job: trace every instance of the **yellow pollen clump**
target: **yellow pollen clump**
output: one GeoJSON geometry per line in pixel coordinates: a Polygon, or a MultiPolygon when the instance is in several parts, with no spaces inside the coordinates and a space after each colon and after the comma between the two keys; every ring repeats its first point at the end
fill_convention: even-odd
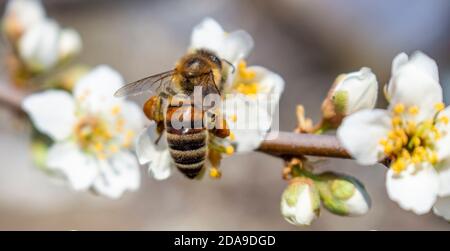
{"type": "Polygon", "coordinates": [[[245,80],[251,80],[255,78],[256,74],[256,72],[248,69],[247,66],[246,62],[245,60],[241,60],[238,65],[238,71],[239,77],[245,80]]]}
{"type": "Polygon", "coordinates": [[[402,104],[400,103],[395,105],[393,111],[395,112],[393,113],[399,114],[403,113],[405,109],[405,106],[402,104]]]}
{"type": "MultiPolygon", "coordinates": [[[[416,122],[404,114],[406,113],[413,116],[419,114],[419,108],[416,106],[407,107],[403,104],[399,103],[394,106],[392,110],[392,114],[391,123],[392,127],[385,137],[379,140],[379,144],[388,158],[392,159],[391,167],[394,172],[399,173],[406,169],[409,165],[423,162],[427,162],[433,165],[437,164],[439,160],[435,147],[436,140],[442,137],[439,124],[447,124],[450,120],[445,116],[434,116],[434,118],[420,122],[416,122]]],[[[445,108],[443,104],[438,104],[434,107],[438,112],[445,108]]]]}
{"type": "Polygon", "coordinates": [[[439,117],[439,122],[440,122],[446,125],[449,123],[449,118],[446,116],[443,116],[439,117]]]}
{"type": "Polygon", "coordinates": [[[238,65],[238,69],[237,70],[238,72],[237,77],[234,84],[234,89],[238,92],[248,95],[255,95],[259,93],[260,91],[260,84],[254,81],[254,80],[256,76],[256,72],[253,70],[249,70],[245,61],[246,60],[241,60],[238,65]]]}
{"type": "Polygon", "coordinates": [[[211,168],[209,173],[210,177],[215,178],[213,179],[217,179],[221,177],[221,173],[219,169],[214,167],[212,168],[211,168]]]}
{"type": "Polygon", "coordinates": [[[235,134],[232,132],[231,131],[229,136],[230,140],[234,141],[236,138],[235,134]]]}
{"type": "Polygon", "coordinates": [[[445,104],[441,102],[437,103],[436,103],[434,107],[436,111],[440,112],[441,111],[444,109],[445,109],[445,104]]]}
{"type": "Polygon", "coordinates": [[[121,111],[121,107],[116,105],[117,106],[114,106],[111,110],[112,115],[114,115],[114,116],[120,113],[121,111]]]}
{"type": "Polygon", "coordinates": [[[231,121],[236,122],[237,120],[237,116],[238,115],[234,114],[230,116],[231,121]]]}
{"type": "Polygon", "coordinates": [[[413,115],[417,115],[419,112],[419,108],[416,106],[411,106],[408,110],[409,114],[413,115]]]}
{"type": "Polygon", "coordinates": [[[234,147],[230,145],[231,146],[227,146],[225,149],[225,153],[229,155],[232,155],[234,152],[234,147]]]}

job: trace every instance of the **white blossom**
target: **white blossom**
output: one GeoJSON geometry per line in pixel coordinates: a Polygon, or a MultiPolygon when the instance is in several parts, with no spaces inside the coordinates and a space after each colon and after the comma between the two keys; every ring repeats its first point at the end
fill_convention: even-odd
{"type": "Polygon", "coordinates": [[[34,125],[39,131],[48,135],[54,142],[49,150],[46,165],[50,170],[62,175],[74,190],[85,190],[90,189],[99,194],[112,198],[118,198],[127,190],[136,190],[140,182],[139,165],[130,150],[135,134],[143,125],[143,118],[139,107],[131,102],[113,97],[114,92],[124,84],[122,77],[115,71],[107,66],[98,66],[78,81],[74,88],[73,95],[61,90],[49,90],[28,96],[23,103],[23,108],[29,115],[34,125]]]}
{"type": "MultiPolygon", "coordinates": [[[[445,108],[442,102],[442,89],[439,83],[437,64],[434,60],[420,52],[416,52],[409,58],[403,52],[393,59],[392,77],[386,89],[386,94],[391,103],[387,110],[376,109],[359,111],[345,118],[337,133],[339,139],[343,145],[360,164],[367,165],[375,164],[380,160],[387,157],[392,161],[386,175],[386,185],[389,197],[400,205],[403,209],[412,211],[418,214],[424,214],[430,211],[436,201],[450,195],[450,167],[449,163],[450,151],[450,142],[449,125],[450,107],[445,108]]],[[[449,208],[438,207],[435,211],[440,215],[448,215],[449,208]]]]}

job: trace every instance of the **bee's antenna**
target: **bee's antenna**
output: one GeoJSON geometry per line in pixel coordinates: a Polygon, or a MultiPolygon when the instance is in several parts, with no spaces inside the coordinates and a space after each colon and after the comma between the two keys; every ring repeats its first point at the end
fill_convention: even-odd
{"type": "Polygon", "coordinates": [[[221,59],[230,66],[232,67],[232,73],[236,72],[235,71],[235,67],[232,63],[225,59],[221,59]]]}

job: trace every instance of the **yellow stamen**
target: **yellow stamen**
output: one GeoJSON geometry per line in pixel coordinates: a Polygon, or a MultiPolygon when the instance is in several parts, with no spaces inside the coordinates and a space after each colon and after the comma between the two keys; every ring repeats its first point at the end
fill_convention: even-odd
{"type": "Polygon", "coordinates": [[[413,116],[418,114],[419,112],[419,108],[416,106],[411,106],[408,110],[409,114],[413,115],[413,116]]]}
{"type": "Polygon", "coordinates": [[[120,113],[121,109],[121,107],[117,105],[115,106],[111,109],[112,116],[113,114],[114,116],[120,113]]]}
{"type": "Polygon", "coordinates": [[[399,114],[403,113],[405,109],[405,106],[401,103],[399,103],[395,105],[393,111],[395,112],[393,113],[399,114]]]}
{"type": "Polygon", "coordinates": [[[434,107],[436,111],[440,112],[441,111],[444,109],[445,109],[445,104],[441,102],[437,103],[436,103],[434,107]]]}
{"type": "Polygon", "coordinates": [[[260,87],[258,83],[237,83],[235,86],[236,91],[247,95],[255,95],[259,93],[260,87]]]}

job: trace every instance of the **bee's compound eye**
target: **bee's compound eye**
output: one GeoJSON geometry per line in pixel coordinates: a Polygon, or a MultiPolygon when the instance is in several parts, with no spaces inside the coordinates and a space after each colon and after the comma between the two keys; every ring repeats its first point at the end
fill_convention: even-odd
{"type": "Polygon", "coordinates": [[[210,55],[209,57],[213,62],[219,66],[221,66],[221,61],[218,57],[214,55],[210,55]]]}

